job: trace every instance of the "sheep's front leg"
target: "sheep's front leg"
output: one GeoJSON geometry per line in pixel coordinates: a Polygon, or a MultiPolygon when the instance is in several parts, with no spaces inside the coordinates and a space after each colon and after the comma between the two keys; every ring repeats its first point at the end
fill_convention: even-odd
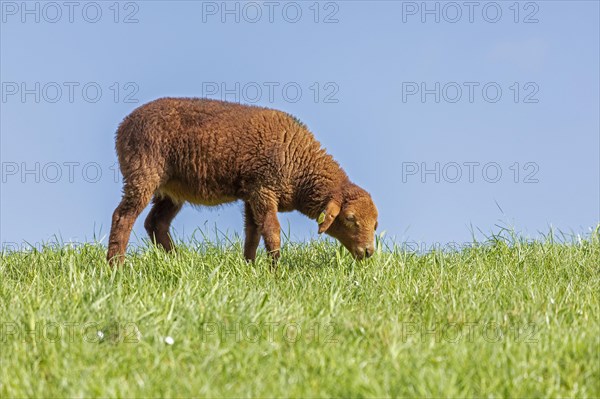
{"type": "Polygon", "coordinates": [[[277,202],[269,196],[263,195],[250,203],[256,224],[263,238],[265,245],[267,251],[273,260],[273,264],[275,265],[280,255],[280,225],[277,216],[277,202]]]}
{"type": "Polygon", "coordinates": [[[262,226],[262,234],[265,245],[267,251],[273,259],[273,264],[275,265],[280,256],[280,225],[277,216],[277,211],[276,209],[273,211],[268,213],[266,216],[262,226]]]}
{"type": "Polygon", "coordinates": [[[259,244],[260,238],[260,232],[255,220],[254,214],[251,207],[247,201],[245,204],[245,235],[244,252],[244,256],[247,261],[254,261],[256,254],[257,248],[259,244]]]}

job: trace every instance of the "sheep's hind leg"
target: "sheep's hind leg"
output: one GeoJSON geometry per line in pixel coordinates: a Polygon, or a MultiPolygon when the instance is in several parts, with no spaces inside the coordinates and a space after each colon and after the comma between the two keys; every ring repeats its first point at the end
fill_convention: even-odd
{"type": "Polygon", "coordinates": [[[112,266],[122,262],[125,254],[126,248],[134,222],[142,211],[149,203],[155,187],[150,188],[149,185],[138,186],[131,184],[126,184],[124,190],[124,194],[120,203],[113,213],[111,229],[109,239],[107,259],[112,266]]]}
{"type": "Polygon", "coordinates": [[[244,256],[247,261],[254,261],[256,256],[256,252],[260,241],[260,234],[259,229],[256,223],[254,215],[251,207],[247,201],[245,204],[245,233],[244,252],[244,256]]]}
{"type": "Polygon", "coordinates": [[[168,252],[173,249],[173,243],[169,233],[170,224],[181,209],[182,205],[174,202],[168,197],[159,197],[155,196],[153,200],[153,206],[145,221],[144,226],[149,236],[156,244],[161,246],[168,252]]]}

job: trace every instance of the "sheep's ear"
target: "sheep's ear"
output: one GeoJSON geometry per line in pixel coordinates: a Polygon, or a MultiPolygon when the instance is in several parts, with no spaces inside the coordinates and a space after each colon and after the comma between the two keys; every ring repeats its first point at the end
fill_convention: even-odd
{"type": "Polygon", "coordinates": [[[318,233],[320,234],[326,231],[331,225],[340,212],[340,207],[335,201],[330,201],[327,205],[325,209],[319,216],[317,220],[319,226],[318,233]]]}

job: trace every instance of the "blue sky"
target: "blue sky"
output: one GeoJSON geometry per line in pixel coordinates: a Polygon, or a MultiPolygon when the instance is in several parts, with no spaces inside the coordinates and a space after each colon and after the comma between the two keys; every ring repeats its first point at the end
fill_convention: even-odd
{"type": "MultiPolygon", "coordinates": [[[[66,241],[83,241],[107,236],[112,212],[119,201],[121,186],[115,170],[114,132],[122,118],[142,103],[164,96],[207,96],[278,108],[294,114],[304,121],[355,182],[370,191],[380,211],[380,228],[399,241],[423,242],[429,245],[470,241],[472,227],[487,233],[498,231],[497,225],[510,226],[532,238],[552,227],[566,232],[585,233],[600,221],[599,64],[599,2],[591,1],[487,2],[436,2],[350,1],[328,2],[222,2],[178,1],[78,2],[66,7],[63,3],[2,1],[0,78],[1,82],[1,241],[4,246],[48,241],[56,234],[66,241]]],[[[212,209],[185,208],[173,222],[177,236],[188,237],[197,227],[242,233],[240,204],[212,209]]],[[[316,236],[316,224],[298,213],[280,215],[282,225],[296,241],[316,236]]],[[[144,237],[143,222],[146,210],[133,229],[139,237],[144,237]]]]}

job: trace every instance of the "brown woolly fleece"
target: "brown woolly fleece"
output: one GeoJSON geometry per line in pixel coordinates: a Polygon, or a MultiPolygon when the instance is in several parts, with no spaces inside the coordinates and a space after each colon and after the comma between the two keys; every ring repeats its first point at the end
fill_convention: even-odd
{"type": "Polygon", "coordinates": [[[120,262],[124,255],[134,221],[152,199],[153,206],[145,222],[145,228],[152,239],[168,251],[173,249],[168,227],[185,202],[210,206],[241,200],[245,201],[245,236],[244,257],[253,261],[261,236],[274,261],[279,257],[280,227],[276,213],[296,210],[319,222],[319,234],[324,232],[336,238],[359,260],[374,253],[374,233],[377,223],[377,210],[369,193],[351,182],[341,167],[321,146],[304,124],[291,115],[277,110],[207,99],[181,98],[162,98],[139,107],[124,119],[116,133],[116,149],[124,181],[123,198],[113,214],[107,257],[111,263],[120,262]]]}

